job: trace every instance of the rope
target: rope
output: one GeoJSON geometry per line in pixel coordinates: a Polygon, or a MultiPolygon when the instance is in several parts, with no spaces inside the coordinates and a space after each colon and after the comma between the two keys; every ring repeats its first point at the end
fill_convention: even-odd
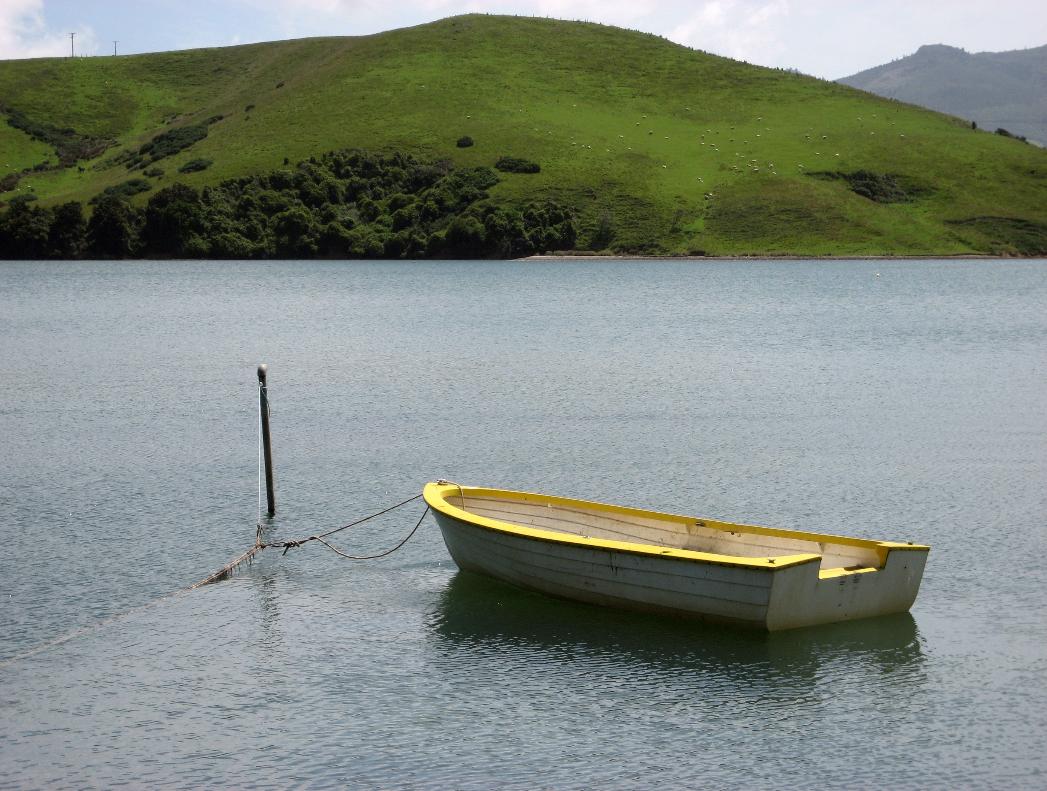
{"type": "Polygon", "coordinates": [[[456,482],[441,479],[435,482],[440,485],[452,485],[458,488],[460,496],[462,510],[466,510],[466,502],[464,492],[462,485],[456,482]]]}
{"type": "Polygon", "coordinates": [[[233,571],[239,566],[244,563],[249,563],[253,558],[257,554],[265,548],[265,545],[261,544],[256,535],[256,544],[218,571],[183,590],[190,591],[208,584],[222,580],[232,575],[233,571]]]}
{"type": "Polygon", "coordinates": [[[404,539],[391,549],[378,554],[366,556],[356,556],[347,554],[332,545],[319,536],[313,537],[325,546],[337,554],[344,558],[354,560],[368,560],[381,558],[391,554],[399,549],[410,540],[421,525],[425,517],[430,511],[428,504],[414,527],[404,539]]]}
{"type": "Polygon", "coordinates": [[[185,589],[192,590],[230,577],[239,566],[252,561],[255,556],[265,549],[272,548],[283,549],[282,557],[291,549],[298,548],[312,541],[318,541],[346,559],[361,560],[377,559],[391,554],[401,548],[416,532],[430,509],[428,505],[415,526],[406,537],[391,549],[375,555],[363,556],[348,555],[324,540],[329,536],[366,522],[399,508],[422,497],[420,493],[379,511],[334,529],[316,535],[276,542],[263,542],[261,538],[263,528],[260,516],[257,526],[255,544],[239,556],[212,574],[185,589]]]}
{"type": "MultiPolygon", "coordinates": [[[[286,555],[288,550],[299,547],[311,541],[319,541],[334,550],[324,539],[332,535],[363,523],[401,507],[422,497],[422,495],[418,494],[380,511],[329,531],[307,537],[279,542],[263,543],[259,542],[255,545],[263,549],[271,547],[284,549],[283,555],[286,555]]],[[[370,559],[378,557],[383,557],[406,543],[406,539],[391,550],[375,556],[359,557],[346,555],[340,552],[343,556],[353,559],[370,559]]],[[[408,536],[408,540],[412,536],[429,510],[428,505],[419,522],[408,536]]]]}
{"type": "Polygon", "coordinates": [[[290,549],[299,547],[310,541],[318,541],[343,558],[354,560],[367,560],[385,557],[399,550],[415,535],[430,510],[428,505],[415,525],[405,538],[390,549],[374,555],[356,556],[346,553],[324,540],[328,536],[373,519],[420,498],[419,494],[380,511],[324,533],[303,538],[281,542],[265,543],[261,542],[262,524],[260,518],[257,527],[255,544],[239,556],[211,575],[191,585],[163,595],[151,601],[106,618],[97,623],[76,629],[69,633],[39,645],[29,650],[0,661],[0,669],[94,631],[134,613],[150,608],[164,601],[230,577],[239,566],[252,561],[254,557],[267,548],[284,548],[284,555],[290,549]]]}

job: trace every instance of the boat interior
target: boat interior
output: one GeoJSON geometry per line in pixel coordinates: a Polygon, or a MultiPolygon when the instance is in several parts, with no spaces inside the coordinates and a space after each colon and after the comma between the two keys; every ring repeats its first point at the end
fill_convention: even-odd
{"type": "Polygon", "coordinates": [[[771,558],[801,554],[821,554],[820,574],[822,578],[855,573],[874,571],[882,566],[886,556],[878,542],[728,523],[705,519],[597,506],[588,507],[579,501],[565,502],[536,495],[511,496],[492,494],[474,494],[463,491],[445,496],[446,503],[475,515],[520,526],[590,538],[650,545],[736,557],[771,558]]]}

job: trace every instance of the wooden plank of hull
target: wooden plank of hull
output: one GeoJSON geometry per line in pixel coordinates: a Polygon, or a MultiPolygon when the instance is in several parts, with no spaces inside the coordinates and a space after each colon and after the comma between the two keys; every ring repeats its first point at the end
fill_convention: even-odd
{"type": "Polygon", "coordinates": [[[710,620],[740,623],[765,629],[773,573],[755,569],[723,568],[676,559],[652,558],[593,548],[549,544],[518,536],[499,534],[437,512],[436,517],[449,552],[459,567],[544,593],[591,603],[647,611],[657,611],[710,620]]]}

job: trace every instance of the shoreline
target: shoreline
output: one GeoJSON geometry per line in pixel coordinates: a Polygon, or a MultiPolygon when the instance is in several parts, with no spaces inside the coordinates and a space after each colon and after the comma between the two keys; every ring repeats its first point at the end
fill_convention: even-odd
{"type": "Polygon", "coordinates": [[[779,261],[817,260],[832,261],[877,260],[889,261],[896,260],[986,260],[997,261],[1020,260],[1047,260],[1047,256],[1040,255],[1024,256],[1001,256],[986,254],[938,254],[888,255],[822,255],[776,254],[698,255],[661,255],[639,254],[635,255],[574,253],[564,253],[534,255],[510,260],[525,261],[560,261],[573,259],[586,260],[637,260],[678,261],[761,261],[768,260],[779,261]]]}

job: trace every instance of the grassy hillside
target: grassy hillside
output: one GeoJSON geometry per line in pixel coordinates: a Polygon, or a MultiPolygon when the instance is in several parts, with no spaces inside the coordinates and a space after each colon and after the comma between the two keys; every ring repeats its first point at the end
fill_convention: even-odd
{"type": "Polygon", "coordinates": [[[150,165],[164,172],[148,179],[154,191],[177,181],[197,188],[253,173],[273,171],[333,149],[356,148],[452,160],[459,168],[493,164],[503,154],[539,162],[540,173],[504,173],[487,200],[506,205],[551,196],[575,208],[579,248],[675,253],[938,254],[1047,251],[1047,151],[970,128],[955,119],[824,81],[752,66],[690,50],[652,36],[604,26],[537,19],[472,15],[368,37],[315,39],[137,56],[0,62],[0,111],[37,136],[5,125],[0,132],[0,178],[43,161],[58,163],[60,152],[38,142],[72,129],[78,141],[113,143],[101,155],[64,167],[28,173],[0,201],[31,192],[42,206],[82,200],[143,173],[127,170],[140,148],[165,131],[200,126],[207,136],[150,165]],[[193,159],[213,160],[206,170],[180,175],[178,168],[193,159]],[[458,149],[455,141],[468,134],[476,144],[458,149]]]}

